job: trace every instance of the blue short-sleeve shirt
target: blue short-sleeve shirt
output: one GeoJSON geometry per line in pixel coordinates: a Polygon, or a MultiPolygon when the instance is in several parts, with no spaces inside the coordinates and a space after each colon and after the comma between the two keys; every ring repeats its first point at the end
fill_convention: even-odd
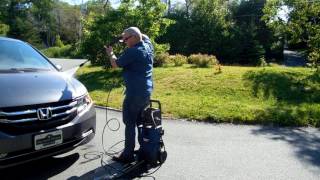
{"type": "Polygon", "coordinates": [[[142,97],[151,96],[153,88],[153,82],[152,78],[153,64],[154,51],[153,47],[149,38],[145,38],[142,42],[137,43],[134,47],[128,48],[124,51],[122,55],[115,61],[118,66],[123,68],[123,76],[126,88],[126,96],[140,96],[142,97]]]}

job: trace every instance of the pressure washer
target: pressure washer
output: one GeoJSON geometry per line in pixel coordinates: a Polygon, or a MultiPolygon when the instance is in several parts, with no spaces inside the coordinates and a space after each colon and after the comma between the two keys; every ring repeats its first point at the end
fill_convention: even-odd
{"type": "Polygon", "coordinates": [[[148,106],[144,108],[141,114],[141,118],[143,119],[143,123],[138,126],[138,130],[142,137],[142,141],[140,145],[140,149],[136,153],[136,161],[131,163],[125,164],[121,170],[120,174],[116,174],[109,179],[120,179],[128,177],[133,177],[137,176],[144,177],[150,177],[150,175],[156,172],[167,159],[167,153],[162,137],[164,135],[164,131],[162,125],[162,116],[161,105],[160,101],[156,100],[151,100],[148,106]],[[158,168],[152,172],[141,176],[140,173],[143,173],[149,170],[149,169],[158,166],[158,168]],[[157,103],[158,107],[157,108],[152,105],[157,103]]]}
{"type": "Polygon", "coordinates": [[[162,137],[164,135],[164,131],[162,125],[161,105],[160,101],[156,100],[150,100],[150,104],[143,110],[141,116],[143,120],[142,124],[138,125],[138,130],[142,137],[142,143],[140,148],[138,152],[138,157],[139,161],[144,161],[148,164],[155,166],[164,163],[167,157],[167,153],[165,149],[164,143],[162,137]],[[155,103],[159,106],[156,108],[151,104],[155,103]]]}

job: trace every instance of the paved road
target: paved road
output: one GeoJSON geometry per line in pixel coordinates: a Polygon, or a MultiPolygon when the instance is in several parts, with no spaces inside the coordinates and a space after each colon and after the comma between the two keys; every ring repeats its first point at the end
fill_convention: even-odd
{"type": "Polygon", "coordinates": [[[284,50],[284,64],[287,66],[305,66],[306,64],[306,60],[304,56],[300,53],[296,51],[284,50]]]}
{"type": "MultiPolygon", "coordinates": [[[[228,180],[232,179],[247,180],[255,180],[259,179],[266,180],[274,179],[279,180],[302,180],[300,179],[316,180],[320,179],[320,133],[318,129],[312,128],[276,128],[260,126],[254,126],[223,124],[211,124],[191,122],[178,120],[174,121],[170,120],[164,120],[165,135],[164,139],[168,153],[168,158],[166,162],[153,176],[158,180],[179,179],[209,179],[228,180]]],[[[26,164],[15,168],[8,169],[5,173],[3,171],[0,179],[49,179],[56,180],[67,179],[72,180],[93,179],[97,180],[107,176],[115,172],[106,166],[101,166],[101,159],[96,157],[102,151],[101,141],[102,131],[105,121],[105,110],[97,108],[97,134],[92,142],[86,145],[78,148],[71,152],[60,156],[26,164]]],[[[123,125],[118,132],[113,132],[108,130],[105,134],[105,147],[109,147],[113,144],[123,139],[123,125]]],[[[121,113],[114,111],[109,111],[109,118],[115,117],[121,119],[121,113]]],[[[121,168],[118,164],[113,164],[108,160],[109,158],[105,156],[103,160],[112,165],[121,168]]],[[[114,128],[118,125],[114,122],[109,125],[114,128]]],[[[117,150],[121,149],[122,145],[120,145],[112,150],[117,150]]]]}

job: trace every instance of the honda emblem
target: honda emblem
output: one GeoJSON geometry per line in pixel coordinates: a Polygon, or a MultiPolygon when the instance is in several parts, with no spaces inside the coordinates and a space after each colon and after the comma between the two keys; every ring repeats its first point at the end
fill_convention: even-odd
{"type": "Polygon", "coordinates": [[[41,108],[37,109],[37,116],[39,120],[48,120],[52,118],[52,112],[50,108],[41,108]]]}

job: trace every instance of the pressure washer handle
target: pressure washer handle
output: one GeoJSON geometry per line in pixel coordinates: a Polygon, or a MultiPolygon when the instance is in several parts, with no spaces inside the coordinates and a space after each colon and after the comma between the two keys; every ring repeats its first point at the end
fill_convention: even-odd
{"type": "Polygon", "coordinates": [[[161,112],[161,104],[159,100],[155,100],[151,99],[150,102],[150,106],[151,108],[153,103],[157,103],[160,110],[161,112]]]}

